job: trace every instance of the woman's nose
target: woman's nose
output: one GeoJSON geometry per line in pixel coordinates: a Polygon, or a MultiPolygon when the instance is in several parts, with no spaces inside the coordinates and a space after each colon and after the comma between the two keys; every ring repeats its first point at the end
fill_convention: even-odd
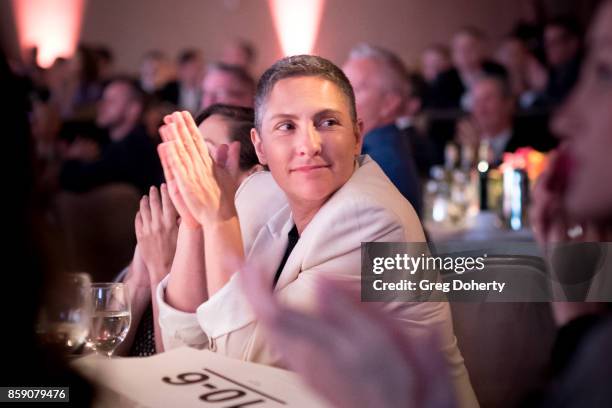
{"type": "Polygon", "coordinates": [[[302,137],[299,138],[300,142],[299,143],[298,153],[301,155],[314,156],[321,152],[321,137],[319,133],[314,126],[310,125],[303,132],[302,137]]]}

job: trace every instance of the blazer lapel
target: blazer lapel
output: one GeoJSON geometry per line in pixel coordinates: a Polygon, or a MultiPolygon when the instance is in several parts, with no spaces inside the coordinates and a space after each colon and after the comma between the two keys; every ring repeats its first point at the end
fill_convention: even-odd
{"type": "Polygon", "coordinates": [[[247,262],[260,272],[266,274],[265,278],[272,285],[275,273],[281,261],[286,249],[288,242],[288,234],[293,226],[291,212],[287,204],[273,216],[268,223],[261,228],[257,234],[254,240],[247,258],[247,262]]]}
{"type": "MultiPolygon", "coordinates": [[[[303,232],[287,261],[275,288],[276,291],[282,289],[297,278],[302,269],[304,259],[307,254],[313,240],[321,231],[325,231],[326,223],[330,221],[325,217],[326,208],[334,205],[334,201],[341,200],[341,188],[326,202],[303,232]]],[[[372,160],[363,154],[355,161],[355,173],[364,164],[372,160]]],[[[294,224],[290,215],[289,226],[284,235],[284,244],[283,248],[286,248],[287,241],[287,234],[294,224]]]]}

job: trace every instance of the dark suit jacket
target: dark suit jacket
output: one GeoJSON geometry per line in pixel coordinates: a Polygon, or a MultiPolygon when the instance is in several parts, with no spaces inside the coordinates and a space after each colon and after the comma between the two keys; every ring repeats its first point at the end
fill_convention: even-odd
{"type": "MultiPolygon", "coordinates": [[[[443,109],[460,108],[461,98],[467,89],[463,83],[457,69],[453,68],[440,74],[436,80],[431,84],[429,89],[426,93],[425,103],[425,107],[435,109],[443,109]]],[[[482,70],[485,74],[507,77],[507,73],[504,67],[492,61],[485,61],[482,66],[482,70]]]]}
{"type": "Polygon", "coordinates": [[[512,136],[507,145],[505,151],[509,152],[513,152],[520,147],[531,147],[539,151],[544,152],[550,151],[558,145],[558,141],[551,133],[548,126],[549,120],[548,115],[526,115],[515,118],[513,127],[512,136]]]}
{"type": "Polygon", "coordinates": [[[362,151],[363,154],[368,154],[375,161],[376,161],[386,175],[400,192],[412,205],[420,216],[422,205],[422,201],[420,185],[412,152],[409,141],[394,124],[392,124],[372,130],[365,135],[362,151]]]}
{"type": "Polygon", "coordinates": [[[423,178],[429,178],[429,171],[435,160],[435,149],[433,143],[425,134],[421,134],[414,126],[409,126],[401,130],[402,134],[409,142],[415,164],[419,174],[423,178]]]}
{"type": "Polygon", "coordinates": [[[179,98],[180,94],[180,86],[178,81],[173,81],[168,83],[162,88],[156,92],[156,97],[161,100],[168,102],[178,107],[179,98]]]}

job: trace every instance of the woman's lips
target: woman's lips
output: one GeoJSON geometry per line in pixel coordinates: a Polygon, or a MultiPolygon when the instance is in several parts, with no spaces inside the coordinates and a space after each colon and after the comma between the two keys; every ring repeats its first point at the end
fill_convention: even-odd
{"type": "Polygon", "coordinates": [[[303,166],[296,167],[292,169],[291,168],[291,172],[300,172],[307,173],[313,171],[322,169],[330,167],[329,165],[305,165],[303,166]]]}

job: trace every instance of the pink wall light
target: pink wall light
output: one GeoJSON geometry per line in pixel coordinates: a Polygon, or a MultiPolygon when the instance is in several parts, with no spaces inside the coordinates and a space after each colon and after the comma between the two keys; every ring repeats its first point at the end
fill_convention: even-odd
{"type": "Polygon", "coordinates": [[[86,0],[12,0],[13,7],[19,43],[22,50],[36,46],[38,50],[38,64],[43,67],[49,67],[58,56],[67,57],[73,55],[78,39],[86,0]]]}
{"type": "Polygon", "coordinates": [[[311,53],[315,43],[325,2],[325,0],[269,0],[269,4],[277,34],[279,38],[284,55],[286,56],[311,53]]]}

